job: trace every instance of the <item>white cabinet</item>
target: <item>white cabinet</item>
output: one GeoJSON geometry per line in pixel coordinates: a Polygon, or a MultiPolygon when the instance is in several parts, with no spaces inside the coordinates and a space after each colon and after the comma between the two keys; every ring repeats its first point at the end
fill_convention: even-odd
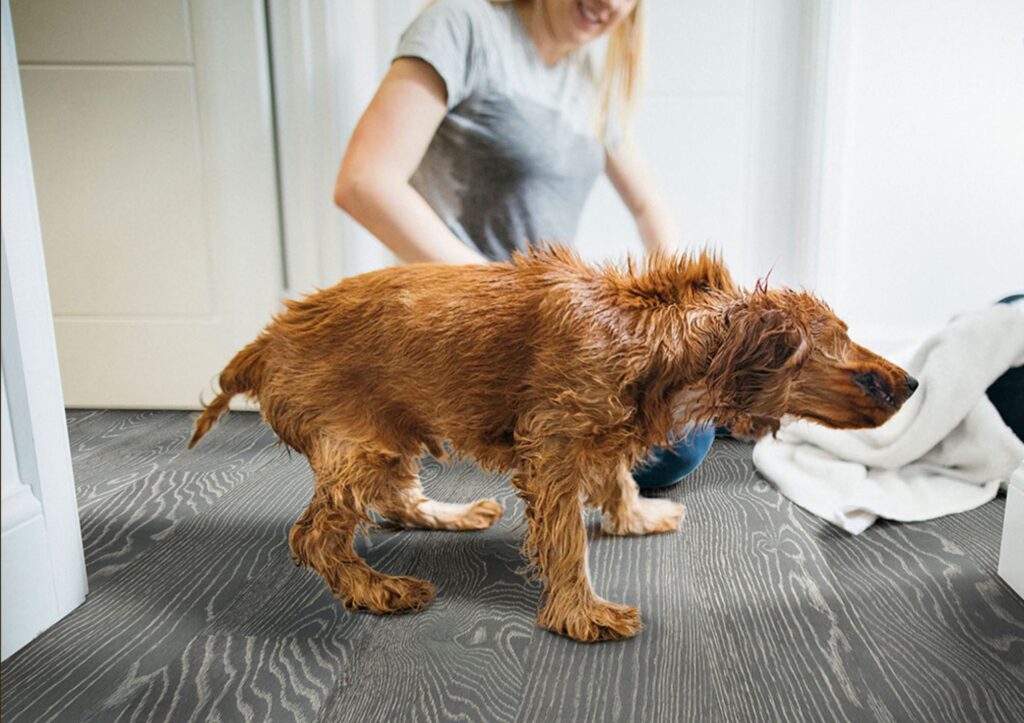
{"type": "Polygon", "coordinates": [[[1000,575],[1020,596],[1024,598],[1024,460],[1011,477],[1007,491],[1006,506],[998,571],[1000,575]]]}

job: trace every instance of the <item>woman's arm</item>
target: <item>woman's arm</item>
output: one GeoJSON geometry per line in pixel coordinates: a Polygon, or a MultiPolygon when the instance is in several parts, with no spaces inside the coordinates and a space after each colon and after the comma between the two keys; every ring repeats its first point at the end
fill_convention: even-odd
{"type": "Polygon", "coordinates": [[[636,152],[621,144],[614,149],[606,149],[606,175],[634,218],[642,240],[648,251],[661,250],[671,253],[676,252],[681,243],[676,222],[673,215],[661,197],[646,166],[636,152]]]}
{"type": "Polygon", "coordinates": [[[457,264],[486,262],[482,255],[459,240],[409,183],[446,111],[446,87],[439,74],[426,62],[412,58],[399,58],[393,64],[357,125],[345,153],[334,189],[334,202],[386,245],[397,256],[406,262],[431,261],[457,264]]]}

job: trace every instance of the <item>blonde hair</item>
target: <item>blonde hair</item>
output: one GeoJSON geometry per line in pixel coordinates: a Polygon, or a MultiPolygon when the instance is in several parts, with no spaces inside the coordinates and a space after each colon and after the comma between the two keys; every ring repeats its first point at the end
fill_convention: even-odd
{"type": "MultiPolygon", "coordinates": [[[[648,0],[637,0],[635,7],[614,29],[608,37],[603,64],[597,79],[597,104],[595,108],[596,136],[605,142],[611,142],[613,133],[619,139],[627,137],[631,120],[644,79],[645,49],[645,8],[648,0]]],[[[494,3],[508,3],[516,0],[489,0],[494,3]]]]}
{"type": "Polygon", "coordinates": [[[645,14],[646,0],[638,0],[636,6],[614,29],[609,36],[603,66],[598,80],[597,136],[606,142],[610,140],[609,136],[613,131],[621,138],[627,137],[631,120],[644,79],[644,68],[645,14]]]}

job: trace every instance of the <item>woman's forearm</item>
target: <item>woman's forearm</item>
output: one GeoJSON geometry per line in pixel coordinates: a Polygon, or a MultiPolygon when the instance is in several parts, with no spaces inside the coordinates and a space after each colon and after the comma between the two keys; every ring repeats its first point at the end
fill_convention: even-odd
{"type": "Polygon", "coordinates": [[[606,150],[606,174],[633,217],[643,242],[648,251],[660,250],[670,253],[676,252],[680,244],[678,226],[672,213],[661,197],[646,165],[638,154],[629,146],[621,145],[606,150]]]}
{"type": "Polygon", "coordinates": [[[476,250],[471,248],[456,237],[421,196],[408,182],[370,179],[340,186],[335,195],[335,202],[359,223],[389,248],[397,257],[406,262],[436,262],[454,264],[486,263],[487,259],[476,250]]]}
{"type": "Polygon", "coordinates": [[[655,202],[647,205],[634,216],[637,228],[645,247],[649,251],[661,250],[670,253],[674,253],[678,250],[679,242],[679,235],[678,226],[672,213],[659,202],[655,202]]]}

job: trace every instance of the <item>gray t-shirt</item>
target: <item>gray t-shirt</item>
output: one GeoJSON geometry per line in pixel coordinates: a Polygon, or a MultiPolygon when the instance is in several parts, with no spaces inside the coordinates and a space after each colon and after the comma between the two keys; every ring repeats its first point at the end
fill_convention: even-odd
{"type": "Polygon", "coordinates": [[[604,152],[594,133],[595,82],[592,65],[586,51],[577,51],[552,68],[544,65],[512,2],[492,4],[486,0],[438,0],[424,9],[402,36],[395,57],[418,57],[434,67],[446,84],[448,111],[410,182],[458,237],[491,259],[508,259],[512,252],[545,241],[571,244],[574,240],[582,208],[604,163],[604,152]]]}

